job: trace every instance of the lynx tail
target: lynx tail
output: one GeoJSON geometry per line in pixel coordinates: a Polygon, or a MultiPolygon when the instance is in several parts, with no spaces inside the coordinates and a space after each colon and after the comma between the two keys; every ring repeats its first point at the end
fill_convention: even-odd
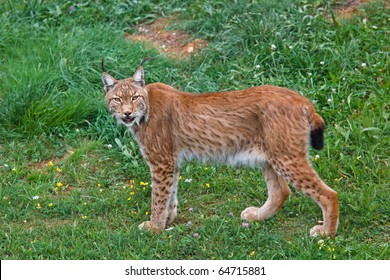
{"type": "Polygon", "coordinates": [[[321,116],[314,112],[310,121],[311,128],[310,137],[310,142],[312,147],[317,150],[321,150],[324,146],[324,135],[325,125],[324,121],[321,116]]]}

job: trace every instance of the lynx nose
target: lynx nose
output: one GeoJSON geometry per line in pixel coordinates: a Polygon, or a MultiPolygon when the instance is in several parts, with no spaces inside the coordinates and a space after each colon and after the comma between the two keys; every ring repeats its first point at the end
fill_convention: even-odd
{"type": "Polygon", "coordinates": [[[131,114],[131,112],[127,111],[123,113],[125,114],[124,115],[127,117],[129,117],[131,114]]]}

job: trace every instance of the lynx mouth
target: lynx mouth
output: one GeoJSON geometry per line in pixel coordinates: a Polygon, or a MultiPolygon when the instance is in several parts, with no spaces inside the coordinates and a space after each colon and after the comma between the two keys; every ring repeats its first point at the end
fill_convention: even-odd
{"type": "Polygon", "coordinates": [[[130,124],[134,122],[135,118],[136,117],[132,117],[128,116],[127,117],[121,118],[124,123],[126,124],[130,124]]]}

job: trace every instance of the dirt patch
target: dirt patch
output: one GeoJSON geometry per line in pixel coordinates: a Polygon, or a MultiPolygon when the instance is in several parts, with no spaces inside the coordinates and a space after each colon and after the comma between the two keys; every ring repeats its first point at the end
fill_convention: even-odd
{"type": "Polygon", "coordinates": [[[336,4],[335,10],[336,14],[336,18],[337,20],[344,19],[349,19],[357,15],[361,15],[363,13],[362,12],[359,8],[364,4],[373,0],[349,0],[345,1],[341,1],[345,3],[340,4],[336,4]]]}
{"type": "Polygon", "coordinates": [[[171,23],[174,19],[163,18],[159,18],[150,24],[142,23],[137,26],[135,34],[125,33],[125,38],[130,40],[143,42],[150,45],[155,48],[156,48],[161,52],[166,54],[174,58],[179,59],[187,57],[199,50],[199,49],[207,47],[207,42],[198,38],[191,41],[190,35],[180,30],[170,30],[171,23]]]}

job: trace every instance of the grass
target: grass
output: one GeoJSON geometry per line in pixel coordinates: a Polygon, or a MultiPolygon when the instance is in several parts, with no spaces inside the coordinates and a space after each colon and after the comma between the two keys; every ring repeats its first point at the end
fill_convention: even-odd
{"type": "Polygon", "coordinates": [[[0,1],[0,105],[0,159],[1,259],[331,259],[389,259],[389,176],[389,148],[390,144],[389,113],[389,11],[384,2],[374,1],[360,7],[360,13],[348,19],[331,18],[335,2],[298,0],[294,1],[168,1],[82,1],[57,3],[52,1],[0,1]],[[108,70],[117,78],[129,77],[143,57],[155,56],[145,67],[147,83],[158,81],[196,92],[236,89],[262,84],[271,84],[289,87],[309,97],[327,122],[325,149],[317,153],[311,152],[314,167],[327,184],[340,194],[340,226],[336,238],[310,238],[307,231],[322,217],[318,205],[295,190],[278,214],[269,220],[244,227],[239,217],[240,212],[248,206],[264,204],[267,194],[261,173],[254,169],[235,169],[230,167],[189,163],[183,166],[179,186],[179,215],[173,230],[157,235],[138,230],[138,225],[148,218],[150,210],[150,174],[134,142],[123,127],[117,127],[105,108],[101,78],[100,61],[104,55],[108,70]],[[187,59],[174,60],[140,44],[125,40],[122,33],[130,32],[137,23],[168,15],[176,16],[176,27],[209,41],[208,47],[187,59]]]}

